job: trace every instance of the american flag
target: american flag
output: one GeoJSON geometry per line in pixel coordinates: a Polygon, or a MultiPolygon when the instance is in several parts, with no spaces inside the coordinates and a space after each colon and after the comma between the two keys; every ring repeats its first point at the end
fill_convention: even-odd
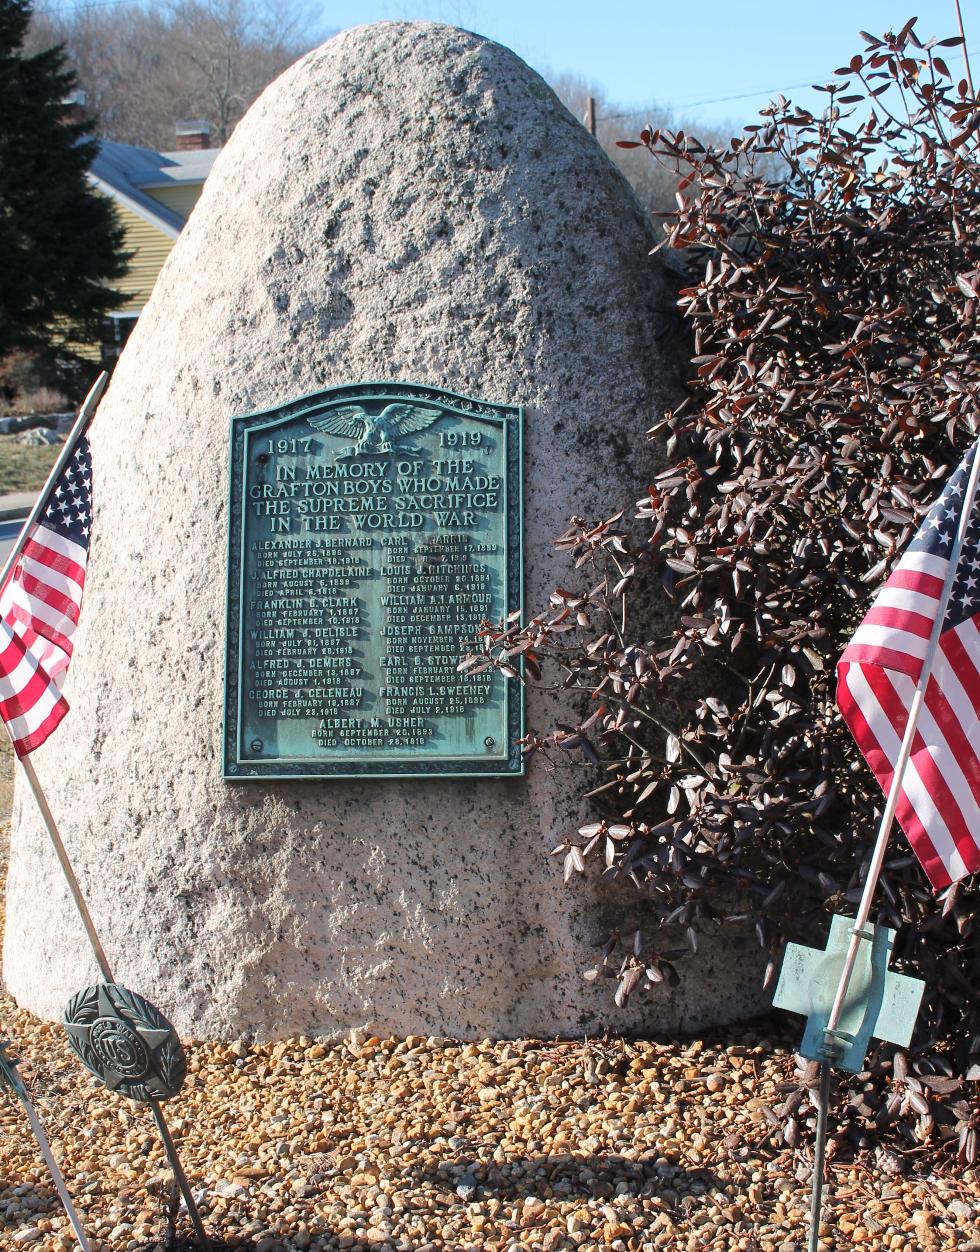
{"type": "MultiPolygon", "coordinates": [[[[902,784],[896,815],[936,891],[980,869],[980,569],[980,506],[973,504],[933,664],[902,784]]],[[[841,657],[838,667],[838,706],[883,790],[889,789],[936,615],[960,518],[976,446],[970,450],[948,482],[841,657]]]]}
{"type": "Polygon", "coordinates": [[[7,726],[17,755],[23,757],[41,745],[69,710],[60,688],[70,661],[82,597],[92,515],[92,477],[89,444],[83,435],[46,499],[21,554],[0,593],[0,716],[7,726]]]}

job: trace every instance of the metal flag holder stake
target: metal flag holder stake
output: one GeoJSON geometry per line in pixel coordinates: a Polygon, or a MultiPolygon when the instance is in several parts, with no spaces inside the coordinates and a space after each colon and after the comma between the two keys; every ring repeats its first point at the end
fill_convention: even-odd
{"type": "Polygon", "coordinates": [[[176,1182],[202,1248],[206,1252],[211,1246],[159,1102],[178,1094],[186,1077],[186,1060],[177,1034],[165,1017],[147,1000],[113,981],[107,966],[103,971],[104,980],[78,992],[65,1008],[64,1023],[73,1050],[86,1067],[112,1091],[117,1091],[131,1099],[149,1105],[176,1182]]]}
{"type": "MultiPolygon", "coordinates": [[[[99,968],[102,982],[75,995],[66,1008],[65,1022],[72,1048],[85,1065],[112,1090],[120,1090],[132,1099],[148,1104],[179,1190],[203,1252],[210,1252],[211,1246],[159,1101],[178,1092],[186,1073],[182,1047],[172,1027],[150,1003],[117,984],[49,806],[29,756],[17,757],[35,800],[99,968]],[[95,1016],[89,1021],[85,1010],[94,1004],[95,1016]]],[[[5,586],[52,488],[69,461],[92,416],[109,378],[103,371],[91,389],[40,494],[0,574],[0,591],[5,586]]],[[[88,1248],[83,1235],[78,1235],[83,1247],[88,1248]]]]}
{"type": "Polygon", "coordinates": [[[33,1106],[28,1092],[16,1068],[17,1061],[6,1053],[8,1042],[0,1040],[0,1087],[6,1086],[20,1102],[24,1109],[33,1133],[49,1171],[78,1243],[84,1252],[91,1252],[91,1247],[84,1232],[81,1221],[67,1188],[63,1174],[54,1156],[45,1132],[33,1106]]]}
{"type": "Polygon", "coordinates": [[[850,1072],[861,1072],[871,1035],[903,1046],[909,1043],[924,988],[923,982],[888,969],[896,932],[879,924],[858,934],[860,945],[837,1026],[830,1029],[830,1015],[845,962],[847,950],[857,928],[852,919],[835,914],[825,951],[788,943],[774,1002],[775,1007],[807,1015],[807,1024],[799,1051],[802,1057],[821,1062],[812,1183],[809,1251],[817,1252],[831,1089],[832,1063],[850,1072]]]}
{"type": "Polygon", "coordinates": [[[980,445],[978,441],[939,601],[879,827],[856,918],[834,917],[826,953],[789,943],[774,998],[774,1006],[809,1015],[800,1054],[821,1064],[812,1184],[808,1252],[818,1252],[831,1086],[832,1066],[859,1073],[871,1035],[905,1046],[909,1043],[924,988],[922,981],[887,971],[895,932],[884,926],[869,925],[872,902],[881,872],[914,740],[980,478],[980,445]]]}

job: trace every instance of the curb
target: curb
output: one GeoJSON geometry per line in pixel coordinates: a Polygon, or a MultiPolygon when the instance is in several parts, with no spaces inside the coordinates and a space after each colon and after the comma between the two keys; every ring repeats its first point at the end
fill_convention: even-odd
{"type": "Polygon", "coordinates": [[[22,506],[13,508],[0,508],[0,522],[4,522],[18,520],[22,522],[26,520],[29,514],[29,510],[25,510],[22,506]]]}

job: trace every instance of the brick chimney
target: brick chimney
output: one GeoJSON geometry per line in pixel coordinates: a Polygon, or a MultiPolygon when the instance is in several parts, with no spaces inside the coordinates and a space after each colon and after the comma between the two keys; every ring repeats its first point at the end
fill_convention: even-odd
{"type": "Polygon", "coordinates": [[[210,147],[210,127],[208,121],[198,119],[187,121],[179,121],[175,123],[176,139],[176,151],[183,151],[204,150],[210,147]]]}

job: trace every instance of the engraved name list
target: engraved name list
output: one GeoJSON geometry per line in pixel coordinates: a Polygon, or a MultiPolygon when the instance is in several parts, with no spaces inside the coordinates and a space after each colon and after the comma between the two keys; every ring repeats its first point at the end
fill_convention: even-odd
{"type": "Polygon", "coordinates": [[[415,386],[365,384],[338,388],[262,413],[233,419],[232,447],[225,771],[229,778],[284,776],[519,773],[520,686],[492,672],[458,673],[462,642],[474,638],[485,620],[497,620],[520,608],[520,411],[415,386]]]}

